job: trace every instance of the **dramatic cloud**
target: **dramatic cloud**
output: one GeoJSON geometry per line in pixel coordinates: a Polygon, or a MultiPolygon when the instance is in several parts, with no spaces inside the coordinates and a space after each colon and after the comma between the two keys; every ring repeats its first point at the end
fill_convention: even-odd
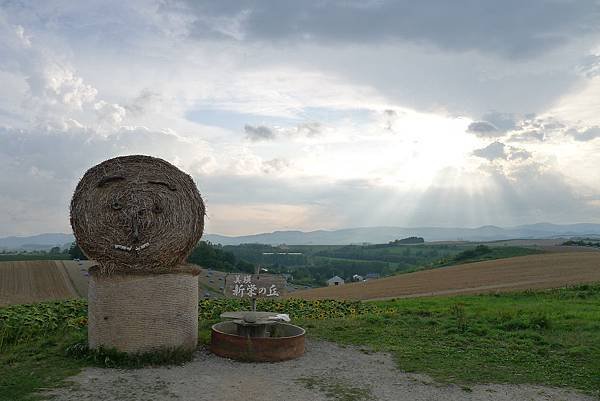
{"type": "Polygon", "coordinates": [[[424,2],[398,1],[347,2],[310,0],[301,2],[290,0],[271,2],[260,2],[251,0],[225,3],[216,1],[189,1],[188,3],[198,16],[194,33],[199,36],[225,37],[237,40],[295,40],[317,42],[328,42],[367,43],[400,40],[430,43],[444,49],[462,51],[474,49],[499,52],[508,55],[526,57],[570,40],[572,34],[584,34],[597,31],[598,27],[596,22],[600,11],[598,4],[593,1],[569,2],[558,2],[539,0],[525,2],[513,0],[504,2],[463,0],[450,2],[439,0],[424,2]]]}
{"type": "Polygon", "coordinates": [[[127,104],[123,105],[123,108],[128,112],[136,116],[140,116],[146,113],[154,110],[163,100],[160,94],[146,88],[141,91],[142,92],[127,104]]]}
{"type": "Polygon", "coordinates": [[[532,157],[531,153],[524,149],[508,146],[503,143],[496,141],[483,148],[474,150],[472,155],[482,158],[484,158],[490,161],[499,160],[526,160],[532,157]]]}
{"type": "Polygon", "coordinates": [[[594,78],[600,76],[600,54],[595,54],[591,55],[587,55],[582,62],[578,67],[581,73],[585,75],[588,78],[594,78]]]}
{"type": "Polygon", "coordinates": [[[510,141],[523,142],[534,142],[538,141],[540,142],[544,141],[545,137],[544,132],[536,130],[526,131],[515,134],[510,137],[510,141]]]}
{"type": "Polygon", "coordinates": [[[524,149],[514,148],[511,147],[511,150],[508,157],[511,160],[526,160],[532,157],[532,154],[524,149]]]}
{"type": "Polygon", "coordinates": [[[484,121],[478,121],[471,123],[468,127],[468,132],[474,133],[476,135],[480,137],[497,137],[502,136],[505,134],[499,130],[496,126],[488,122],[484,121]]]}
{"type": "Polygon", "coordinates": [[[244,130],[248,139],[252,141],[271,140],[276,138],[276,132],[272,129],[266,126],[262,125],[259,126],[245,125],[244,130]]]}
{"type": "Polygon", "coordinates": [[[588,142],[600,137],[600,126],[594,126],[583,130],[571,129],[567,131],[567,134],[571,135],[575,140],[583,142],[588,142]]]}
{"type": "Polygon", "coordinates": [[[322,133],[323,129],[323,125],[317,122],[311,122],[309,123],[304,123],[297,126],[297,132],[301,135],[303,135],[310,138],[319,136],[322,133]]]}
{"type": "Polygon", "coordinates": [[[494,142],[483,148],[474,150],[472,155],[490,160],[491,161],[498,159],[507,159],[508,155],[505,150],[505,144],[498,142],[494,142]]]}
{"type": "Polygon", "coordinates": [[[69,230],[67,204],[77,181],[87,168],[112,156],[139,153],[163,157],[193,175],[208,204],[208,233],[241,234],[280,229],[314,229],[382,225],[467,225],[551,222],[600,221],[600,175],[594,173],[600,163],[600,84],[598,50],[600,42],[599,5],[597,1],[391,1],[174,1],[151,0],[76,2],[66,7],[59,1],[38,2],[21,0],[1,3],[0,14],[0,236],[69,230]]]}
{"type": "Polygon", "coordinates": [[[104,101],[100,101],[95,104],[94,107],[100,121],[106,122],[112,125],[116,125],[122,122],[126,114],[126,109],[121,106],[117,104],[110,104],[104,101]]]}
{"type": "Polygon", "coordinates": [[[482,116],[483,120],[488,122],[498,129],[498,131],[502,131],[504,132],[513,130],[518,127],[518,121],[525,119],[513,114],[509,113],[491,112],[482,116]]]}
{"type": "Polygon", "coordinates": [[[287,160],[279,158],[274,159],[263,162],[263,170],[266,174],[270,174],[279,172],[290,166],[290,164],[287,160]]]}

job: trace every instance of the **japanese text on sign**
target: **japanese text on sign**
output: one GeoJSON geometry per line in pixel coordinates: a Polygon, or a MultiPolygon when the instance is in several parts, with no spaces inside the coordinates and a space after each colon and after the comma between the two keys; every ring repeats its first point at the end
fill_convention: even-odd
{"type": "Polygon", "coordinates": [[[237,298],[272,298],[279,297],[285,289],[285,280],[282,276],[261,274],[263,275],[239,274],[234,273],[226,276],[224,292],[226,296],[237,298]]]}

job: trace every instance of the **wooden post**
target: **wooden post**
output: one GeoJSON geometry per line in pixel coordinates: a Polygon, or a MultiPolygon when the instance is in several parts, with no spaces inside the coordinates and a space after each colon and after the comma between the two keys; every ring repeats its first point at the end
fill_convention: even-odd
{"type": "MultiPolygon", "coordinates": [[[[253,297],[251,301],[252,309],[253,312],[256,312],[256,305],[257,301],[256,297],[253,297]]],[[[255,274],[260,274],[260,266],[258,263],[255,270],[255,274]]]]}

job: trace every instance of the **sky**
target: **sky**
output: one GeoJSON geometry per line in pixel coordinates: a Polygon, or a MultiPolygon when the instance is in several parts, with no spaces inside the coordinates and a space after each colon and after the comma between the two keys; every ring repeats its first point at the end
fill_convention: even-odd
{"type": "Polygon", "coordinates": [[[310,230],[373,226],[509,226],[541,222],[568,223],[600,221],[600,3],[596,0],[465,0],[331,1],[327,0],[205,1],[34,1],[0,0],[0,236],[70,231],[68,209],[73,190],[86,170],[105,159],[128,154],[145,154],[163,158],[192,175],[207,205],[206,233],[237,235],[283,230],[310,230]]]}

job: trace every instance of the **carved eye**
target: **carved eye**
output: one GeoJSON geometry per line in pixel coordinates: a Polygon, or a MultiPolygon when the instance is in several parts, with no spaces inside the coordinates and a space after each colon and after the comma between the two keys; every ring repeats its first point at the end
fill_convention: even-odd
{"type": "Polygon", "coordinates": [[[152,211],[155,213],[161,213],[163,212],[163,208],[162,207],[160,204],[156,203],[157,204],[154,204],[152,211]]]}
{"type": "Polygon", "coordinates": [[[114,210],[120,210],[122,209],[122,205],[121,203],[117,201],[113,201],[111,205],[111,208],[114,210]]]}
{"type": "Polygon", "coordinates": [[[167,188],[172,191],[176,191],[176,187],[174,184],[165,182],[166,181],[154,180],[149,180],[148,183],[153,184],[161,185],[167,188]]]}

